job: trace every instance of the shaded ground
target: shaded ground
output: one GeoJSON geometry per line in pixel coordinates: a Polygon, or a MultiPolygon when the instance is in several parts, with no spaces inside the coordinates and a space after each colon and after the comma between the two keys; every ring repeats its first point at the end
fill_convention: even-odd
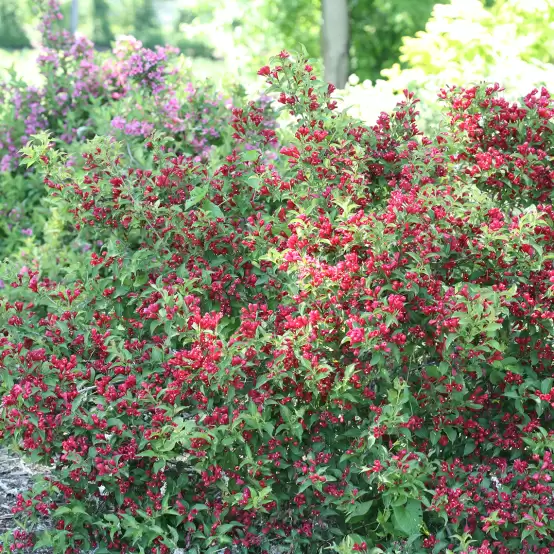
{"type": "Polygon", "coordinates": [[[34,475],[40,472],[38,468],[26,464],[16,455],[9,452],[5,448],[0,448],[0,535],[6,531],[17,527],[10,509],[15,505],[17,495],[24,492],[30,488],[34,475]]]}

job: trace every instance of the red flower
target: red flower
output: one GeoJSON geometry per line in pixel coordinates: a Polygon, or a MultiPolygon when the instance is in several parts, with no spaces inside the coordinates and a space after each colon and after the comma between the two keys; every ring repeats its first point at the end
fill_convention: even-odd
{"type": "Polygon", "coordinates": [[[297,147],[295,146],[291,146],[287,147],[282,147],[280,151],[280,153],[286,156],[295,158],[299,158],[300,154],[297,147]]]}

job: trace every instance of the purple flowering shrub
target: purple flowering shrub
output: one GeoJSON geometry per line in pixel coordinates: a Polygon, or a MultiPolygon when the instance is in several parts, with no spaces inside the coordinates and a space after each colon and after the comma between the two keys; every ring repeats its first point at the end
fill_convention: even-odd
{"type": "MultiPolygon", "coordinates": [[[[93,43],[83,36],[72,35],[61,26],[62,16],[58,0],[41,0],[42,17],[40,25],[42,44],[37,63],[42,83],[33,87],[11,72],[0,91],[0,258],[16,251],[32,236],[41,242],[48,209],[42,205],[45,189],[41,179],[28,171],[21,163],[21,150],[33,136],[44,131],[49,132],[55,145],[69,154],[67,164],[83,167],[82,149],[84,141],[98,135],[110,136],[126,145],[126,153],[131,160],[145,167],[151,162],[143,155],[142,142],[155,133],[170,140],[169,149],[177,154],[193,157],[196,162],[205,162],[217,148],[230,143],[229,123],[232,117],[232,108],[245,102],[245,92],[239,89],[227,96],[212,84],[195,82],[180,70],[177,50],[173,47],[149,49],[131,36],[117,41],[110,53],[102,54],[95,51],[93,43]]],[[[275,118],[268,99],[262,98],[257,102],[263,113],[261,124],[267,128],[275,128],[275,118]]],[[[257,146],[245,141],[244,149],[257,146]]]]}

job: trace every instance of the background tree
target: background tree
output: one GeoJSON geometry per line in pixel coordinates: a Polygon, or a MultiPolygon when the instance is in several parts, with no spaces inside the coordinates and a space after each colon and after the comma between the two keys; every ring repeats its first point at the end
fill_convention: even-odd
{"type": "Polygon", "coordinates": [[[77,31],[79,15],[79,4],[78,0],[72,0],[71,3],[71,17],[70,19],[71,31],[73,34],[77,31]]]}
{"type": "Polygon", "coordinates": [[[134,34],[145,46],[150,48],[164,43],[163,31],[160,25],[155,7],[154,0],[141,0],[135,2],[134,19],[134,34]]]}
{"type": "Polygon", "coordinates": [[[343,88],[347,81],[349,73],[349,17],[348,4],[347,0],[322,0],[323,25],[322,29],[325,76],[326,81],[330,82],[339,88],[343,88]]]}
{"type": "MultiPolygon", "coordinates": [[[[226,20],[226,27],[218,29],[214,46],[217,50],[223,32],[232,38],[233,48],[241,51],[241,66],[256,67],[263,64],[268,55],[283,47],[294,50],[299,44],[303,44],[311,57],[327,58],[323,51],[328,43],[327,60],[335,48],[334,44],[342,41],[342,49],[346,51],[347,64],[342,64],[343,74],[355,73],[362,79],[378,80],[381,71],[399,61],[403,36],[412,36],[424,28],[435,4],[449,0],[337,0],[229,0],[211,0],[216,20],[226,20]],[[345,42],[339,35],[346,33],[345,16],[347,20],[349,40],[345,42]],[[321,15],[328,9],[330,13],[326,24],[321,15]],[[344,16],[337,19],[338,13],[344,16]],[[343,28],[339,30],[341,20],[343,28]]],[[[225,55],[229,52],[228,43],[221,49],[225,55]]],[[[339,80],[345,82],[344,74],[339,80]]],[[[211,3],[207,0],[201,4],[211,3]]]]}
{"type": "Polygon", "coordinates": [[[554,19],[554,5],[550,2],[529,2],[525,0],[452,0],[443,4],[436,4],[423,30],[402,39],[398,61],[382,71],[382,78],[376,82],[365,82],[348,88],[343,96],[346,105],[355,106],[355,114],[367,121],[375,121],[381,112],[389,110],[403,97],[402,90],[407,88],[419,97],[420,127],[428,132],[442,120],[437,115],[441,108],[436,92],[445,86],[460,85],[475,82],[500,83],[504,88],[506,97],[513,101],[526,94],[530,83],[538,87],[544,85],[551,90],[554,86],[554,38],[551,32],[551,26],[554,19]]]}
{"type": "Polygon", "coordinates": [[[398,62],[403,37],[412,36],[424,28],[436,4],[448,2],[447,0],[350,0],[351,41],[350,46],[350,62],[351,72],[363,79],[370,79],[374,81],[379,78],[382,70],[389,67],[398,62]]]}
{"type": "Polygon", "coordinates": [[[93,40],[97,45],[104,46],[109,46],[114,39],[114,35],[110,25],[110,19],[109,6],[107,0],[93,0],[92,3],[93,31],[93,40]]]}
{"type": "Polygon", "coordinates": [[[17,0],[0,0],[0,47],[12,49],[30,48],[30,42],[24,29],[22,23],[22,18],[17,0]]]}

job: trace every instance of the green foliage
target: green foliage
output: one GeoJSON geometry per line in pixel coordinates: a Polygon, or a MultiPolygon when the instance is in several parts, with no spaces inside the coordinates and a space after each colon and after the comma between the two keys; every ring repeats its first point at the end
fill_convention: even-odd
{"type": "Polygon", "coordinates": [[[242,74],[250,73],[264,63],[270,54],[282,48],[295,48],[302,44],[313,57],[321,58],[321,0],[280,0],[276,2],[268,0],[211,0],[197,1],[194,12],[204,14],[188,27],[205,29],[210,36],[210,43],[216,54],[227,59],[242,74]],[[205,16],[209,10],[210,17],[205,16]]]}
{"type": "MultiPolygon", "coordinates": [[[[49,207],[42,203],[46,190],[41,177],[21,164],[20,150],[32,136],[43,130],[49,131],[55,144],[69,155],[68,163],[83,167],[82,142],[99,134],[120,140],[134,163],[147,164],[142,143],[147,136],[159,131],[167,139],[173,152],[194,157],[198,161],[217,155],[217,148],[227,147],[233,130],[227,125],[232,116],[231,105],[244,102],[245,91],[238,87],[231,87],[227,93],[213,83],[197,79],[186,70],[182,59],[171,49],[147,50],[132,38],[118,40],[110,52],[98,53],[92,43],[81,37],[58,33],[63,23],[58,13],[46,12],[44,46],[40,59],[40,86],[33,86],[10,71],[0,90],[0,260],[5,256],[18,257],[19,253],[41,243],[45,222],[50,218],[49,207]]],[[[263,104],[261,125],[270,129],[275,123],[268,99],[259,102],[263,104]]],[[[81,248],[69,240],[63,244],[70,249],[81,248]]]]}
{"type": "MultiPolygon", "coordinates": [[[[246,103],[242,89],[232,98],[233,110],[215,85],[186,82],[165,53],[146,52],[130,40],[117,46],[115,57],[97,65],[91,49],[78,65],[47,63],[45,87],[39,93],[17,81],[1,92],[0,129],[17,144],[27,135],[28,115],[44,109],[45,129],[23,151],[25,164],[9,167],[0,179],[0,241],[12,255],[1,271],[0,321],[0,439],[52,468],[53,479],[39,481],[14,507],[27,529],[5,535],[5,546],[50,547],[57,554],[80,551],[207,554],[288,553],[495,554],[543,552],[554,550],[554,432],[554,244],[553,101],[545,88],[511,105],[495,87],[478,86],[441,92],[441,110],[429,103],[438,132],[422,137],[417,128],[418,101],[407,91],[402,104],[370,126],[339,110],[305,52],[282,55],[260,70],[290,123],[283,149],[276,155],[274,121],[267,121],[268,102],[246,103]],[[12,99],[25,97],[24,111],[14,111],[12,99]],[[38,525],[45,514],[55,523],[51,530],[38,525]],[[86,91],[59,97],[59,91],[86,91]]],[[[549,6],[504,0],[491,8],[467,1],[437,7],[424,32],[404,41],[402,62],[412,67],[391,72],[390,91],[408,79],[425,94],[436,81],[513,70],[519,79],[529,71],[531,86],[552,64],[551,38],[541,27],[541,17],[554,18],[549,6]],[[485,42],[500,20],[506,49],[485,42]]],[[[273,16],[288,41],[296,32],[273,16]]],[[[386,55],[375,46],[374,61],[386,55]]]]}
{"type": "Polygon", "coordinates": [[[458,79],[471,79],[476,75],[486,80],[505,63],[505,75],[518,70],[521,64],[537,65],[554,62],[554,39],[551,29],[554,18],[554,4],[546,1],[532,2],[525,0],[498,0],[489,8],[480,0],[453,0],[451,4],[436,6],[425,30],[403,39],[401,62],[428,75],[437,75],[447,71],[458,79]]]}
{"type": "Polygon", "coordinates": [[[182,54],[188,57],[197,57],[209,59],[214,59],[214,54],[213,47],[211,46],[205,41],[201,39],[192,39],[180,33],[177,33],[170,38],[169,43],[177,47],[182,54]]]}
{"type": "Polygon", "coordinates": [[[44,194],[44,190],[41,178],[35,175],[29,175],[2,173],[0,177],[0,259],[4,254],[17,252],[23,247],[37,241],[41,241],[43,237],[43,229],[48,217],[48,211],[41,201],[44,194]]]}
{"type": "Polygon", "coordinates": [[[383,81],[350,86],[346,94],[346,104],[356,104],[358,114],[366,120],[373,122],[381,111],[390,109],[406,87],[421,99],[422,127],[427,129],[438,124],[437,92],[441,87],[478,82],[497,82],[505,88],[507,97],[515,99],[526,92],[529,86],[554,86],[553,37],[550,31],[554,23],[554,4],[546,1],[529,2],[525,0],[497,0],[494,4],[479,0],[453,0],[447,4],[437,4],[424,30],[402,39],[400,62],[382,71],[383,81]]]}
{"type": "Polygon", "coordinates": [[[155,46],[164,44],[164,38],[163,31],[158,20],[157,13],[154,4],[154,0],[134,0],[134,10],[133,33],[143,44],[147,48],[155,48],[155,46]]]}
{"type": "MultiPolygon", "coordinates": [[[[317,78],[317,64],[303,54],[283,53],[259,70],[291,122],[287,140],[272,158],[263,154],[275,137],[259,105],[237,100],[218,156],[203,160],[171,152],[171,133],[157,133],[129,142],[101,135],[79,146],[82,165],[67,165],[67,154],[52,144],[52,136],[41,132],[23,150],[25,165],[46,175],[52,219],[44,228],[45,249],[27,246],[25,267],[12,260],[2,270],[5,291],[0,299],[0,439],[51,469],[50,478],[41,480],[13,506],[25,529],[5,535],[5,546],[51,547],[55,554],[96,549],[99,554],[170,554],[180,548],[188,554],[336,553],[397,554],[528,554],[554,549],[552,430],[554,407],[554,177],[552,169],[554,102],[546,90],[534,91],[514,106],[499,95],[498,87],[474,87],[442,93],[445,132],[422,137],[417,128],[417,100],[408,92],[403,103],[370,127],[336,108],[329,85],[317,78]],[[39,524],[46,515],[53,524],[49,530],[39,524]],[[66,252],[67,243],[89,247],[66,252]]],[[[200,100],[194,110],[202,118],[207,102],[200,100]]]]}
{"type": "MultiPolygon", "coordinates": [[[[299,44],[304,45],[311,56],[321,58],[321,27],[322,17],[320,0],[227,0],[219,5],[218,11],[234,14],[232,19],[227,19],[227,29],[244,59],[253,64],[261,64],[268,51],[274,51],[281,47],[294,48],[299,44]]],[[[403,37],[423,29],[437,0],[352,0],[350,4],[351,70],[363,79],[376,79],[382,70],[397,62],[403,37]]]]}
{"type": "Polygon", "coordinates": [[[114,35],[111,28],[110,22],[109,3],[105,0],[92,0],[93,35],[92,39],[96,45],[105,46],[109,46],[114,39],[114,35]]]}
{"type": "Polygon", "coordinates": [[[380,76],[381,71],[397,62],[400,55],[400,49],[403,43],[403,37],[411,36],[425,27],[427,21],[437,0],[351,0],[351,69],[359,78],[375,80],[380,76]]]}
{"type": "Polygon", "coordinates": [[[0,48],[17,49],[26,48],[30,47],[30,43],[22,24],[22,17],[20,3],[16,0],[0,0],[0,48]]]}
{"type": "Polygon", "coordinates": [[[263,25],[275,25],[277,32],[277,36],[272,36],[272,40],[280,42],[281,47],[292,48],[301,43],[311,57],[318,57],[322,56],[321,49],[320,27],[321,23],[321,0],[281,0],[277,2],[266,2],[261,5],[259,11],[252,10],[250,16],[254,25],[258,22],[260,32],[264,32],[263,25]]]}

